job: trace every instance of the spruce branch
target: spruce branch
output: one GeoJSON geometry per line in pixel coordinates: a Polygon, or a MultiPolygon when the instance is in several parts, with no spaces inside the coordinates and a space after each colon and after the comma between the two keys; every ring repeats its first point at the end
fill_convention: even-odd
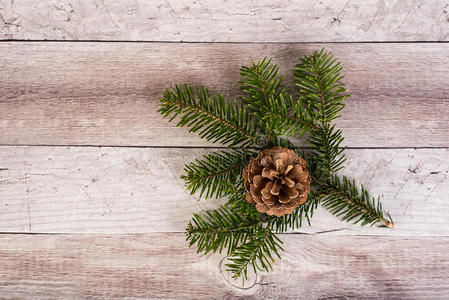
{"type": "Polygon", "coordinates": [[[326,208],[333,214],[348,222],[359,223],[363,226],[368,225],[372,226],[377,223],[382,223],[381,227],[393,228],[394,224],[391,217],[387,212],[383,210],[380,198],[376,199],[370,195],[362,184],[360,193],[354,181],[349,180],[345,175],[341,181],[338,176],[334,175],[332,181],[327,184],[325,196],[322,199],[322,205],[326,208]]]}
{"type": "Polygon", "coordinates": [[[232,149],[219,151],[208,155],[203,156],[203,159],[186,164],[184,168],[186,175],[180,176],[185,182],[189,191],[193,194],[200,190],[200,197],[205,196],[205,198],[214,197],[219,198],[229,193],[229,189],[242,179],[242,170],[248,163],[251,158],[255,154],[253,150],[245,148],[241,149],[232,149]]]}
{"type": "Polygon", "coordinates": [[[261,271],[270,271],[272,268],[272,264],[276,255],[280,260],[279,250],[283,250],[282,245],[281,247],[282,242],[271,230],[271,224],[269,223],[266,227],[260,226],[253,232],[253,236],[245,243],[236,248],[230,255],[229,261],[226,265],[230,271],[234,274],[234,278],[242,277],[243,281],[247,280],[247,274],[249,265],[252,265],[254,272],[261,271]]]}
{"type": "Polygon", "coordinates": [[[170,117],[169,122],[180,114],[180,120],[176,125],[180,127],[186,126],[189,127],[191,132],[198,132],[201,137],[209,141],[222,143],[231,147],[238,145],[242,147],[252,145],[256,142],[256,137],[257,128],[248,111],[240,104],[223,95],[217,91],[211,91],[205,87],[200,86],[192,87],[186,84],[185,86],[176,85],[165,90],[164,96],[160,101],[160,107],[159,112],[165,117],[170,117]]]}
{"type": "Polygon", "coordinates": [[[258,216],[254,216],[251,218],[247,216],[243,217],[236,210],[223,206],[215,210],[209,211],[202,215],[194,214],[192,219],[188,224],[186,230],[187,241],[189,241],[189,247],[195,244],[197,245],[197,253],[204,252],[205,254],[218,251],[220,254],[225,247],[229,256],[240,244],[247,242],[251,239],[255,233],[259,230],[262,222],[258,216]]]}

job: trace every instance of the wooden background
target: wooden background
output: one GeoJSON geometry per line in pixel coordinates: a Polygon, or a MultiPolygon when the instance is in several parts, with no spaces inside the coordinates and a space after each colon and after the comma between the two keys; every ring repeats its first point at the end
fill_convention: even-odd
{"type": "Polygon", "coordinates": [[[370,0],[359,3],[347,0],[267,1],[178,1],[174,0],[134,1],[0,0],[0,298],[39,299],[56,298],[232,298],[236,297],[317,299],[368,298],[449,299],[449,291],[449,85],[449,0],[393,1],[370,0]],[[311,226],[294,233],[281,235],[286,250],[272,273],[261,273],[252,287],[243,290],[224,280],[220,267],[221,255],[198,256],[184,241],[183,230],[192,213],[217,207],[219,200],[200,200],[187,194],[180,178],[184,164],[212,150],[213,145],[161,119],[157,112],[157,101],[166,85],[185,82],[207,84],[235,96],[239,94],[236,82],[240,65],[269,55],[287,73],[301,57],[323,47],[334,53],[343,63],[346,84],[352,94],[338,124],[346,136],[348,162],[344,173],[364,183],[373,193],[382,195],[383,203],[396,222],[395,229],[364,228],[343,223],[322,209],[317,210],[311,226]]]}

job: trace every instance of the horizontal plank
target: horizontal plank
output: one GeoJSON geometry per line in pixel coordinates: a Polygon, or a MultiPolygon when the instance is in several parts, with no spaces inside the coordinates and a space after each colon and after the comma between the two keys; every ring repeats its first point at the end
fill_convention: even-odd
{"type": "MultiPolygon", "coordinates": [[[[158,232],[182,232],[193,213],[215,208],[225,200],[202,200],[188,194],[180,177],[183,172],[183,165],[213,150],[195,149],[79,147],[14,147],[2,146],[0,152],[0,232],[69,233],[135,233],[158,232]]],[[[348,160],[344,173],[363,183],[375,194],[382,195],[384,207],[390,212],[396,224],[393,230],[363,227],[342,222],[321,208],[314,215],[311,227],[304,226],[300,232],[313,233],[326,231],[330,234],[352,235],[437,236],[449,235],[449,207],[448,196],[449,149],[347,149],[348,160]]]]}
{"type": "Polygon", "coordinates": [[[1,0],[0,37],[4,39],[33,40],[103,40],[225,42],[282,42],[379,41],[447,41],[449,37],[449,29],[447,22],[449,15],[448,1],[443,0],[421,1],[394,1],[370,0],[360,3],[344,0],[303,1],[299,2],[284,0],[274,3],[263,1],[197,1],[161,0],[149,1],[139,0],[130,2],[109,0],[97,1],[76,1],[60,0],[42,1],[37,5],[33,0],[19,1],[1,0]]]}
{"type": "Polygon", "coordinates": [[[338,125],[344,131],[347,147],[449,147],[447,133],[449,129],[449,65],[441,62],[449,61],[449,44],[243,44],[103,43],[39,43],[6,42],[0,44],[0,145],[74,145],[209,146],[212,145],[162,119],[157,112],[157,99],[161,97],[164,88],[171,84],[187,82],[212,86],[234,96],[239,94],[237,83],[239,66],[249,63],[250,58],[258,59],[267,56],[271,57],[288,76],[288,82],[293,81],[290,72],[299,58],[324,46],[335,54],[343,63],[346,84],[353,96],[349,100],[338,125]]]}
{"type": "Polygon", "coordinates": [[[345,237],[281,235],[285,248],[281,260],[276,262],[272,272],[259,274],[255,285],[244,290],[235,287],[223,278],[220,263],[222,255],[216,254],[205,256],[196,254],[194,249],[188,249],[183,234],[148,234],[144,235],[0,235],[0,294],[6,298],[52,298],[77,299],[81,298],[98,299],[124,297],[128,298],[201,299],[218,299],[241,296],[272,299],[276,298],[315,299],[341,298],[372,299],[447,299],[449,295],[449,284],[447,277],[449,270],[449,238],[403,237],[345,237]]]}

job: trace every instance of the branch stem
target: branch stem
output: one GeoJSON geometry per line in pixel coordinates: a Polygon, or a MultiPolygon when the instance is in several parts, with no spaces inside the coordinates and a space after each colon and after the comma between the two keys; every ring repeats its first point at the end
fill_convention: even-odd
{"type": "Polygon", "coordinates": [[[250,140],[251,140],[253,144],[256,138],[256,137],[252,136],[251,134],[244,130],[240,127],[237,126],[233,123],[229,121],[219,117],[213,114],[208,111],[203,109],[196,106],[186,105],[184,105],[180,103],[172,103],[176,106],[177,106],[181,109],[183,109],[187,107],[190,108],[207,115],[212,118],[223,123],[232,128],[243,136],[250,140]]]}

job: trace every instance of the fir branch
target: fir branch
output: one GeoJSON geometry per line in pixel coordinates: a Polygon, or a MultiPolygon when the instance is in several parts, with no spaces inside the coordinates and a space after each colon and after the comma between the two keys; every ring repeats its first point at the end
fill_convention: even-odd
{"type": "Polygon", "coordinates": [[[316,170],[318,171],[319,177],[323,177],[327,180],[332,180],[332,176],[337,172],[343,168],[343,164],[346,160],[343,152],[346,148],[340,146],[344,139],[342,135],[342,131],[339,129],[335,129],[335,125],[330,125],[327,123],[319,124],[316,129],[312,130],[309,136],[309,140],[313,150],[312,156],[310,155],[316,164],[316,170]]]}
{"type": "Polygon", "coordinates": [[[382,210],[380,199],[376,201],[370,197],[368,191],[362,186],[360,195],[354,183],[343,177],[343,184],[335,174],[342,169],[346,159],[343,153],[345,148],[341,147],[343,140],[342,130],[336,129],[332,123],[336,118],[340,117],[339,113],[344,107],[343,100],[349,96],[342,82],[343,77],[340,73],[342,69],[339,62],[330,54],[325,53],[324,49],[309,56],[305,56],[296,67],[294,74],[301,99],[308,104],[309,114],[314,118],[315,127],[310,133],[310,141],[313,150],[310,156],[310,161],[312,165],[312,176],[314,180],[313,184],[318,192],[322,195],[322,204],[332,213],[347,221],[353,221],[362,225],[381,223],[387,227],[392,227],[393,223],[390,216],[382,210]],[[388,215],[388,220],[383,215],[388,215]]]}
{"type": "Polygon", "coordinates": [[[227,267],[237,277],[247,278],[248,268],[251,264],[255,272],[259,270],[271,270],[275,255],[279,257],[282,242],[274,234],[301,227],[304,219],[309,223],[314,211],[320,203],[343,220],[364,225],[373,225],[380,222],[381,226],[392,228],[394,224],[389,214],[382,209],[380,198],[373,198],[363,186],[359,190],[355,183],[343,176],[341,180],[336,174],[342,168],[345,160],[342,133],[333,123],[344,106],[343,101],[348,95],[342,81],[340,63],[331,55],[322,50],[303,58],[294,70],[295,82],[299,95],[297,100],[289,95],[288,86],[283,83],[284,76],[279,74],[278,67],[265,58],[261,61],[240,69],[240,88],[244,94],[241,104],[205,87],[175,86],[165,90],[164,96],[160,101],[160,113],[171,120],[180,115],[178,126],[186,126],[207,140],[226,144],[230,149],[214,153],[186,165],[184,179],[191,193],[200,192],[200,196],[211,197],[229,196],[226,205],[200,215],[195,213],[185,232],[190,246],[197,245],[198,251],[206,253],[226,250],[230,258],[227,267]],[[288,139],[280,136],[298,136],[307,131],[311,134],[309,138],[312,149],[307,158],[308,167],[313,179],[308,201],[295,209],[293,213],[279,218],[259,213],[253,204],[246,201],[246,193],[242,178],[242,170],[256,152],[276,146],[280,146],[298,151],[288,139]],[[260,131],[265,134],[265,141],[261,143],[260,131]]]}
{"type": "Polygon", "coordinates": [[[289,139],[276,136],[271,136],[270,139],[262,150],[266,148],[271,148],[277,146],[282,146],[280,147],[291,149],[297,152],[298,152],[295,146],[289,139]]]}
{"type": "Polygon", "coordinates": [[[321,123],[330,123],[335,119],[339,117],[338,113],[344,108],[343,100],[349,96],[346,89],[341,81],[343,77],[340,73],[342,69],[339,62],[330,54],[324,52],[324,48],[320,52],[316,52],[310,56],[306,56],[302,59],[293,72],[296,79],[295,83],[299,91],[300,98],[304,100],[308,105],[309,110],[311,110],[316,119],[321,123]]]}
{"type": "Polygon", "coordinates": [[[313,123],[312,118],[308,115],[308,111],[304,108],[305,106],[301,99],[295,101],[291,95],[285,95],[281,93],[277,98],[269,98],[270,105],[266,109],[265,114],[262,118],[262,121],[278,135],[291,136],[300,136],[313,128],[313,123]]]}
{"type": "Polygon", "coordinates": [[[274,256],[277,256],[280,260],[279,250],[283,250],[282,245],[281,247],[282,242],[271,230],[271,224],[269,223],[267,227],[259,226],[253,233],[252,238],[245,243],[238,247],[231,253],[230,262],[226,264],[228,271],[230,271],[234,274],[234,278],[242,277],[243,281],[247,280],[247,276],[248,266],[251,264],[255,273],[260,270],[270,271],[272,268],[272,262],[274,262],[274,256]]]}
{"type": "Polygon", "coordinates": [[[253,145],[256,140],[256,133],[257,129],[247,110],[240,104],[235,101],[230,100],[228,96],[226,98],[219,91],[213,92],[204,87],[196,87],[176,85],[165,90],[164,96],[160,101],[160,107],[159,112],[165,117],[170,117],[169,122],[179,115],[181,116],[177,126],[181,127],[185,126],[190,127],[190,132],[198,132],[201,137],[209,141],[221,143],[230,146],[238,145],[243,146],[253,145]]]}
{"type": "Polygon", "coordinates": [[[260,126],[267,136],[276,135],[298,136],[303,134],[310,126],[310,120],[307,116],[301,101],[294,101],[292,97],[287,95],[287,85],[283,84],[284,75],[279,75],[279,71],[277,65],[271,64],[271,60],[265,58],[257,63],[253,62],[249,67],[243,66],[240,70],[241,80],[239,81],[241,90],[246,94],[242,98],[243,103],[247,105],[248,109],[259,122],[260,126]]]}
{"type": "Polygon", "coordinates": [[[333,120],[339,117],[339,113],[344,107],[343,101],[348,95],[343,83],[341,83],[343,77],[340,73],[342,69],[339,62],[330,54],[325,53],[323,48],[320,52],[316,52],[310,56],[305,56],[296,67],[294,74],[296,81],[296,85],[300,94],[300,99],[306,103],[309,113],[315,120],[315,128],[311,131],[310,140],[313,147],[320,174],[330,180],[335,173],[342,168],[345,160],[343,153],[344,149],[340,148],[343,138],[341,130],[336,130],[334,125],[331,124],[333,120]]]}
{"type": "Polygon", "coordinates": [[[348,222],[359,223],[363,226],[368,225],[372,226],[377,223],[382,223],[381,227],[393,228],[394,224],[389,214],[383,210],[379,196],[377,200],[369,194],[362,184],[360,193],[354,181],[349,180],[345,175],[342,181],[335,174],[332,181],[327,184],[326,193],[322,199],[322,205],[326,208],[333,214],[348,222]]]}
{"type": "Polygon", "coordinates": [[[193,162],[186,164],[184,169],[187,174],[180,177],[186,182],[187,189],[193,194],[199,190],[200,192],[200,197],[205,196],[205,198],[214,197],[219,198],[228,194],[230,187],[234,185],[238,181],[242,181],[242,173],[243,169],[248,163],[251,158],[254,154],[254,151],[249,149],[244,148],[240,150],[236,149],[224,150],[203,156],[202,160],[196,160],[193,162]]]}
{"type": "Polygon", "coordinates": [[[233,184],[229,184],[228,197],[229,195],[226,205],[230,207],[235,211],[240,213],[244,217],[252,218],[257,217],[261,217],[264,219],[262,215],[256,209],[254,204],[249,203],[246,199],[246,192],[245,188],[243,184],[243,179],[233,184]]]}
{"type": "Polygon", "coordinates": [[[256,113],[260,112],[263,108],[270,105],[270,98],[276,98],[287,89],[283,84],[284,75],[279,75],[279,71],[277,65],[271,63],[271,59],[265,58],[261,61],[257,62],[251,61],[251,66],[242,66],[240,69],[241,80],[239,81],[241,90],[247,95],[242,97],[242,99],[248,106],[248,108],[251,112],[256,113]]]}
{"type": "Polygon", "coordinates": [[[220,254],[225,247],[229,256],[240,244],[247,242],[255,233],[259,228],[262,222],[258,216],[248,217],[243,217],[236,211],[225,206],[219,207],[219,209],[207,212],[204,215],[194,214],[192,219],[188,224],[186,230],[187,241],[190,241],[189,247],[197,243],[197,253],[204,252],[205,254],[218,251],[220,254]]]}
{"type": "Polygon", "coordinates": [[[309,226],[311,225],[310,220],[313,216],[314,211],[318,206],[320,202],[320,196],[316,193],[314,191],[310,191],[308,197],[309,199],[303,204],[299,206],[290,214],[285,215],[281,217],[271,217],[272,223],[271,229],[279,233],[285,232],[290,229],[293,230],[302,227],[303,221],[305,218],[309,226]]]}

